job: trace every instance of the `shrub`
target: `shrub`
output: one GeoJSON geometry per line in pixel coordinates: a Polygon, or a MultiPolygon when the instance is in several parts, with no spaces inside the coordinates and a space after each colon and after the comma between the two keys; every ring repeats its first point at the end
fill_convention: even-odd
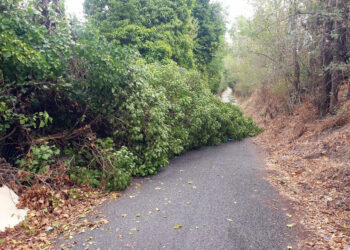
{"type": "MultiPolygon", "coordinates": [[[[131,183],[131,176],[145,176],[157,173],[159,169],[167,165],[170,158],[185,151],[205,145],[216,145],[230,138],[237,140],[257,134],[259,130],[250,118],[246,119],[238,108],[230,104],[224,104],[210,92],[208,85],[218,85],[218,76],[211,72],[210,77],[217,80],[208,84],[205,75],[192,69],[185,69],[169,59],[157,62],[157,57],[171,57],[168,45],[159,41],[153,44],[145,44],[150,50],[146,53],[154,59],[142,58],[137,50],[110,42],[100,34],[98,30],[88,23],[82,25],[74,22],[70,25],[65,18],[60,18],[55,5],[51,4],[48,19],[57,22],[50,29],[44,25],[40,13],[30,0],[27,11],[9,1],[5,1],[6,13],[0,16],[1,25],[0,30],[0,79],[4,84],[0,84],[0,136],[4,138],[0,145],[0,149],[6,159],[20,168],[39,174],[45,173],[47,166],[55,165],[56,161],[65,159],[62,165],[56,164],[77,184],[103,188],[109,191],[125,189],[131,183]],[[37,144],[47,140],[47,144],[29,146],[33,141],[37,144]]],[[[184,65],[188,64],[189,55],[177,59],[184,65]]]]}
{"type": "Polygon", "coordinates": [[[22,169],[31,172],[39,174],[45,173],[49,168],[49,166],[57,161],[57,157],[59,156],[60,152],[59,148],[58,150],[54,145],[49,145],[46,143],[40,146],[32,146],[29,152],[28,152],[26,156],[16,161],[17,166],[22,169]]]}

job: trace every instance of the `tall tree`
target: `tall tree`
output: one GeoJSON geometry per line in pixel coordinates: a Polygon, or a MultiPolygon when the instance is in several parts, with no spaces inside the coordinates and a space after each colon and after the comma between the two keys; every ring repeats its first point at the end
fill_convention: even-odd
{"type": "MultiPolygon", "coordinates": [[[[336,111],[340,86],[350,77],[349,70],[349,6],[349,0],[295,0],[291,1],[283,0],[255,0],[256,10],[254,17],[246,22],[239,22],[235,30],[235,49],[241,61],[252,63],[249,68],[244,68],[246,75],[258,75],[255,85],[263,85],[264,88],[268,87],[273,92],[283,92],[290,105],[295,103],[295,91],[299,95],[307,92],[319,110],[319,114],[323,116],[330,112],[336,111]],[[266,70],[260,72],[255,69],[259,66],[266,70]],[[265,59],[269,62],[261,62],[265,59]]],[[[244,80],[238,78],[238,88],[244,85],[252,87],[252,83],[244,83],[244,80]]]]}
{"type": "Polygon", "coordinates": [[[208,0],[197,0],[194,8],[192,12],[192,15],[197,25],[198,32],[195,41],[194,56],[199,69],[207,75],[210,87],[213,92],[217,92],[222,78],[223,66],[223,57],[220,52],[223,48],[224,40],[226,29],[223,11],[221,5],[217,3],[212,3],[208,0]]]}
{"type": "Polygon", "coordinates": [[[293,47],[292,45],[293,51],[293,57],[294,73],[294,77],[293,82],[294,88],[297,94],[299,94],[300,90],[300,66],[298,56],[298,42],[297,25],[298,9],[296,0],[293,0],[292,4],[291,23],[291,33],[293,37],[292,39],[293,41],[293,47]]]}
{"type": "Polygon", "coordinates": [[[223,12],[221,6],[217,3],[212,3],[208,0],[197,0],[195,6],[193,10],[192,15],[198,23],[198,33],[196,38],[195,55],[196,60],[198,61],[200,65],[209,65],[216,55],[218,50],[222,44],[226,29],[224,19],[223,12]]]}
{"type": "Polygon", "coordinates": [[[342,70],[345,67],[343,67],[346,62],[347,52],[347,47],[346,45],[347,39],[346,35],[348,31],[346,31],[348,23],[347,17],[348,13],[348,7],[346,8],[345,0],[332,0],[332,7],[336,15],[333,22],[334,26],[332,35],[333,35],[332,47],[333,61],[334,68],[332,71],[332,82],[330,104],[330,108],[332,112],[333,112],[338,100],[339,85],[344,81],[342,70]]]}
{"type": "Polygon", "coordinates": [[[174,60],[181,66],[188,68],[194,68],[194,63],[193,52],[195,32],[192,22],[191,13],[194,2],[193,0],[131,0],[127,1],[121,0],[110,1],[106,0],[86,0],[84,4],[85,13],[91,22],[95,24],[108,39],[122,45],[130,45],[135,46],[148,61],[163,61],[174,60]]]}

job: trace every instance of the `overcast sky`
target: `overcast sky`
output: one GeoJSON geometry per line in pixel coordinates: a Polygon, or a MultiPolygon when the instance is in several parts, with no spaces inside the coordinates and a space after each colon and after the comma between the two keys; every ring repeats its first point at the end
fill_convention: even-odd
{"type": "Polygon", "coordinates": [[[220,2],[224,8],[224,9],[227,13],[228,20],[230,25],[234,22],[235,18],[239,17],[240,16],[251,17],[253,14],[253,10],[252,6],[248,3],[250,1],[248,0],[210,0],[213,2],[220,2]]]}
{"type": "MultiPolygon", "coordinates": [[[[235,20],[235,18],[241,15],[248,17],[252,15],[252,9],[248,3],[249,0],[211,0],[214,2],[221,2],[228,15],[228,20],[231,25],[234,20],[235,20]]],[[[84,0],[65,0],[66,2],[66,6],[68,13],[75,14],[78,18],[82,19],[83,17],[83,4],[84,0]]]]}

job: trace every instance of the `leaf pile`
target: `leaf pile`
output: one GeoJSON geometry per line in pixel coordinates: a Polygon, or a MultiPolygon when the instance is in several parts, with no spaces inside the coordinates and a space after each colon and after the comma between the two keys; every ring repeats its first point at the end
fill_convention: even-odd
{"type": "MultiPolygon", "coordinates": [[[[105,194],[102,194],[101,191],[90,189],[75,189],[66,187],[59,191],[54,191],[46,186],[38,186],[26,190],[20,197],[20,207],[28,207],[29,209],[26,219],[14,228],[8,229],[4,233],[0,233],[0,249],[53,249],[55,240],[59,236],[63,236],[70,239],[74,234],[83,232],[88,229],[94,229],[98,228],[104,224],[108,223],[105,219],[95,216],[94,219],[88,220],[85,217],[92,209],[99,205],[109,197],[105,194]]],[[[118,197],[119,193],[114,193],[113,196],[118,197]]]]}
{"type": "Polygon", "coordinates": [[[264,131],[255,141],[266,149],[268,154],[267,168],[271,173],[269,180],[271,184],[278,188],[281,194],[291,200],[300,223],[309,233],[301,239],[301,248],[324,249],[345,249],[350,243],[350,118],[350,101],[342,100],[336,115],[327,117],[321,120],[317,119],[316,110],[310,103],[304,103],[296,108],[293,116],[281,115],[272,120],[263,118],[259,113],[266,107],[255,96],[254,99],[247,100],[243,103],[243,107],[248,103],[259,103],[259,105],[253,105],[255,112],[251,106],[249,112],[253,114],[256,121],[265,127],[264,131]]]}

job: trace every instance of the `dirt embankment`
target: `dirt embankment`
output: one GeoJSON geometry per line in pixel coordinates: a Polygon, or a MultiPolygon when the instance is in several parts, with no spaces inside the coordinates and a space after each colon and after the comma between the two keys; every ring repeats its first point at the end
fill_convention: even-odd
{"type": "Polygon", "coordinates": [[[248,99],[240,100],[240,104],[245,111],[252,116],[259,125],[264,127],[264,132],[254,140],[266,149],[267,157],[266,167],[271,174],[269,180],[280,192],[283,196],[292,201],[295,213],[293,217],[296,224],[306,232],[300,242],[300,249],[347,249],[350,245],[350,100],[343,99],[340,104],[337,115],[319,119],[316,110],[311,103],[306,102],[296,107],[293,115],[286,114],[278,114],[280,110],[285,110],[280,99],[272,97],[263,99],[256,94],[248,99]]]}

